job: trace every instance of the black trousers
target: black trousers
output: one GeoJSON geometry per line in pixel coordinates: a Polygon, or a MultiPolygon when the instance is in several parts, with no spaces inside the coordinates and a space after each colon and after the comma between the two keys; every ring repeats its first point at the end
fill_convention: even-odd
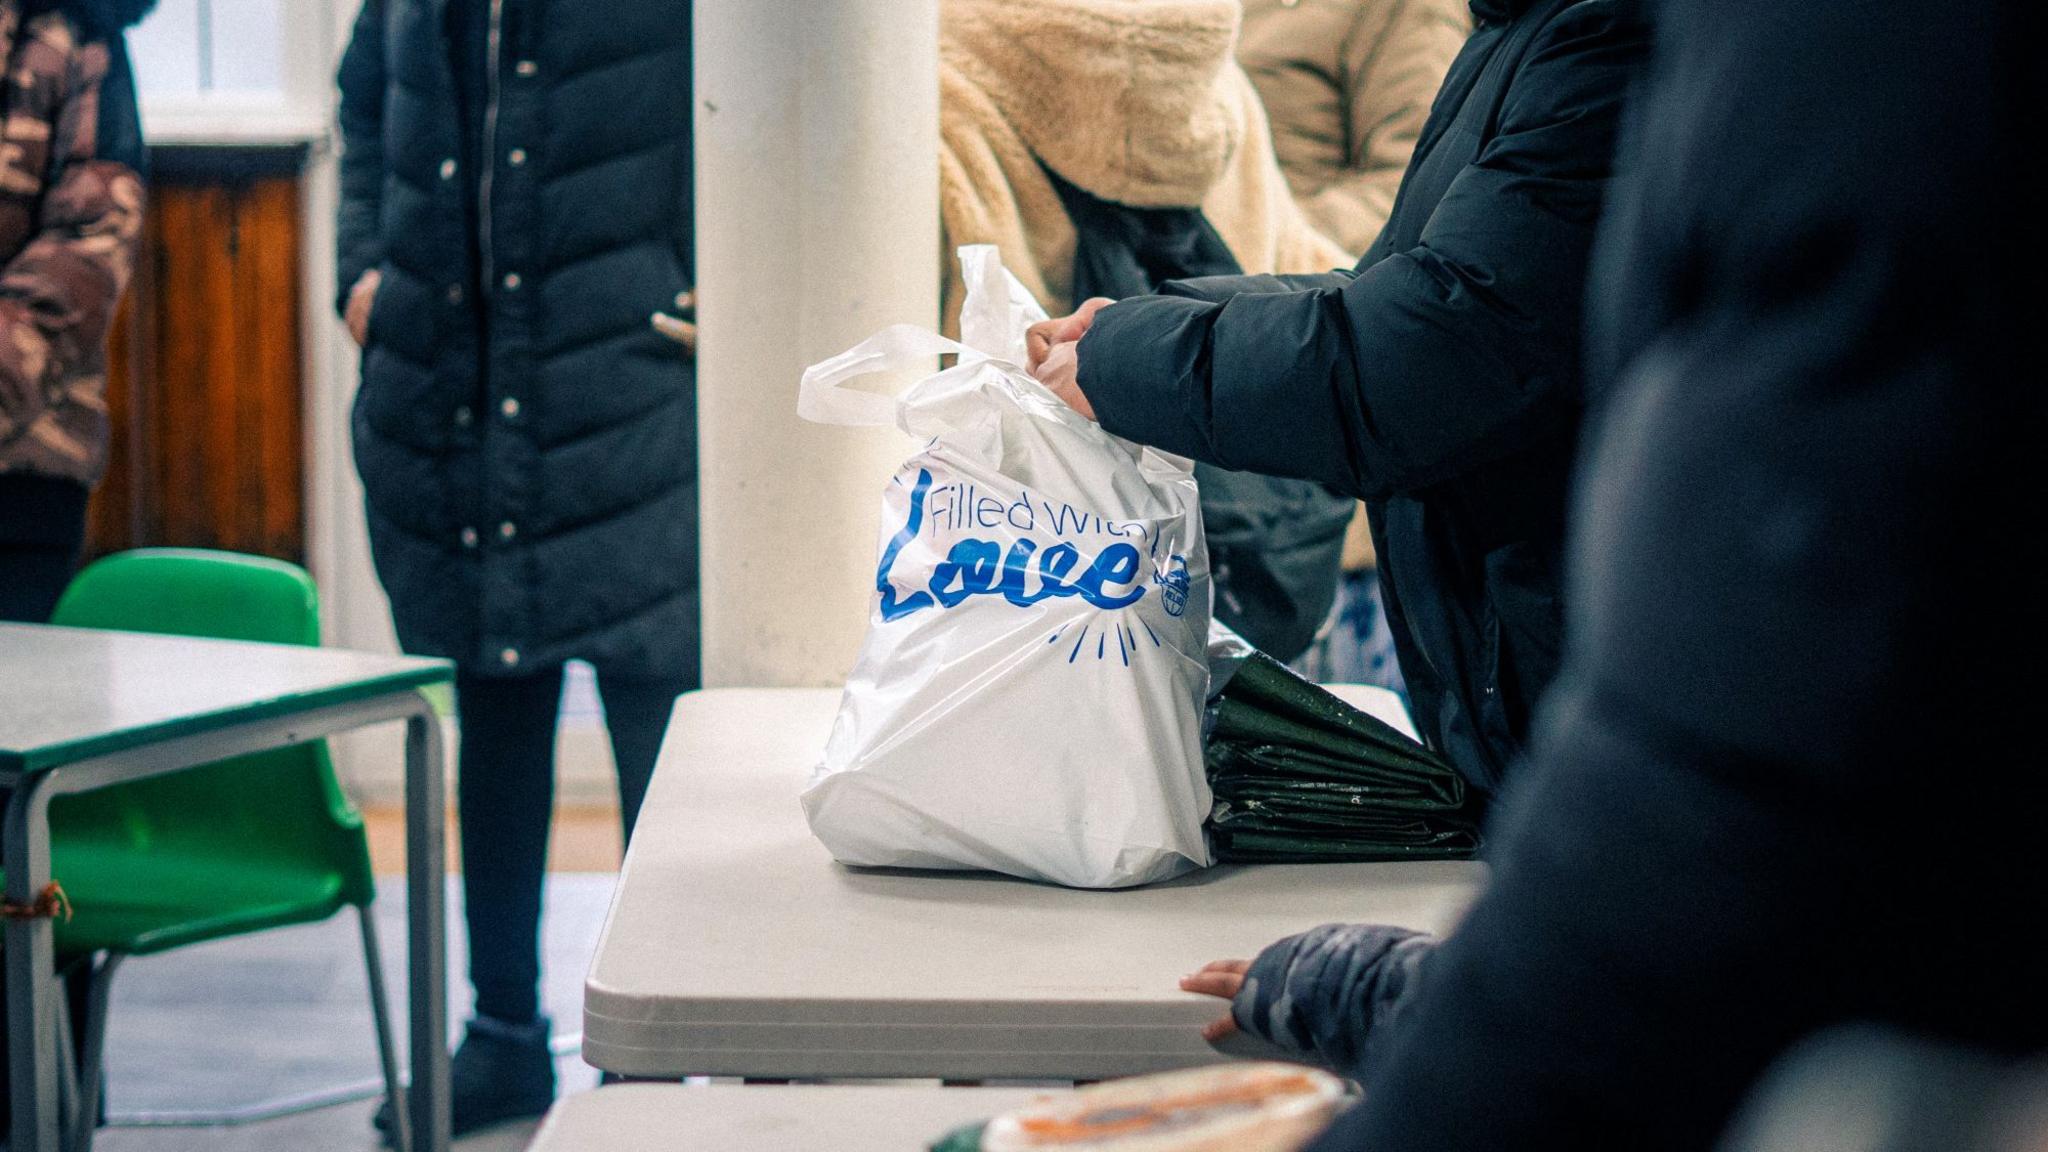
{"type": "MultiPolygon", "coordinates": [[[[527,1023],[539,1015],[539,925],[548,836],[554,800],[554,748],[564,671],[559,667],[511,679],[458,673],[456,687],[461,726],[458,793],[470,973],[478,1013],[512,1023],[527,1023]]],[[[599,688],[616,762],[623,831],[630,838],[676,696],[697,685],[679,680],[636,680],[600,673],[599,688]]]]}
{"type": "Polygon", "coordinates": [[[89,491],[79,483],[32,475],[0,475],[0,622],[46,623],[73,573],[83,541],[89,491]]]}
{"type": "MultiPolygon", "coordinates": [[[[88,489],[74,482],[29,475],[0,475],[0,622],[46,623],[74,572],[85,530],[88,489]]],[[[75,1041],[79,1040],[88,981],[76,972],[67,982],[75,1041]]],[[[0,1057],[0,1144],[4,1144],[11,1107],[6,1061],[0,1057]]],[[[7,1026],[5,1003],[0,1003],[0,1035],[7,1026]]],[[[4,806],[8,791],[0,788],[0,806],[4,806]]]]}

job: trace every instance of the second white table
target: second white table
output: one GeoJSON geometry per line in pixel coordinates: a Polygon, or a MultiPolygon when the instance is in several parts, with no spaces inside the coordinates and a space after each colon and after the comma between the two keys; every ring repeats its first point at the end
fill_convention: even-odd
{"type": "Polygon", "coordinates": [[[1249,956],[1279,937],[1330,921],[1372,921],[1443,932],[1464,911],[1484,871],[1472,862],[1219,867],[1173,882],[1129,891],[1077,891],[986,875],[857,870],[835,864],[808,831],[797,799],[825,741],[839,695],[835,690],[729,689],[690,694],[679,701],[587,984],[583,1053],[597,1068],[632,1076],[893,1077],[1101,1079],[1220,1060],[1197,1031],[1221,1004],[1177,990],[1177,978],[1211,959],[1249,956]]]}
{"type": "Polygon", "coordinates": [[[777,1086],[630,1084],[570,1096],[555,1104],[527,1152],[919,1152],[954,1129],[1025,1105],[1044,1093],[1017,1089],[950,1088],[935,1085],[777,1086]]]}

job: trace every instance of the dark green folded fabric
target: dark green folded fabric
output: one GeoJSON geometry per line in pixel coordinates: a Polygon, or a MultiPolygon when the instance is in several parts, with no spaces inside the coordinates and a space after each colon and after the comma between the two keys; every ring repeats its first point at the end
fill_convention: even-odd
{"type": "Polygon", "coordinates": [[[1219,860],[1226,862],[1299,862],[1466,858],[1480,848],[1478,803],[1455,770],[1429,749],[1304,679],[1263,653],[1247,658],[1213,704],[1205,759],[1215,802],[1208,825],[1219,860]]]}

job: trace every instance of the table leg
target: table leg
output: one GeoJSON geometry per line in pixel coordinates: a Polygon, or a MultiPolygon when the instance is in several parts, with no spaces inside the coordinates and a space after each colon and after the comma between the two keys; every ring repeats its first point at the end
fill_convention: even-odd
{"type": "MultiPolygon", "coordinates": [[[[54,1063],[56,1044],[56,982],[54,974],[52,920],[44,918],[7,919],[5,929],[5,986],[8,1024],[7,1049],[12,1110],[10,1147],[18,1152],[44,1152],[57,1148],[59,1121],[57,1069],[54,1063]]],[[[47,775],[34,775],[18,781],[8,799],[4,820],[5,896],[10,905],[32,907],[50,879],[47,775]]]]}
{"type": "Polygon", "coordinates": [[[407,720],[406,767],[411,1084],[407,1099],[412,1152],[446,1152],[450,1139],[449,1073],[447,1043],[447,955],[445,935],[445,770],[439,718],[425,706],[407,720]]]}

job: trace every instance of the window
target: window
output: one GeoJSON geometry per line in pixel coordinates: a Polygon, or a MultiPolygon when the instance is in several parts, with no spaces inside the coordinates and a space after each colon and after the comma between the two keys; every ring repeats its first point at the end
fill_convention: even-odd
{"type": "Polygon", "coordinates": [[[133,34],[132,51],[140,90],[148,94],[195,97],[208,93],[266,93],[281,97],[285,92],[283,0],[161,0],[154,12],[133,34]]]}
{"type": "Polygon", "coordinates": [[[337,0],[161,0],[149,16],[128,35],[148,137],[157,142],[224,142],[316,139],[326,133],[337,0]]]}

